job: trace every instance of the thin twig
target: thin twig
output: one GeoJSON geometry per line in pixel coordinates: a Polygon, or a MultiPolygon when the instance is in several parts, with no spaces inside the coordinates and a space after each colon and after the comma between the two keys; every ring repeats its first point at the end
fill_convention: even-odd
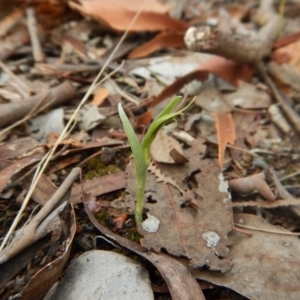
{"type": "Polygon", "coordinates": [[[24,98],[28,97],[31,93],[32,91],[30,87],[26,85],[26,83],[19,79],[4,63],[0,60],[0,66],[4,72],[6,72],[15,83],[14,87],[24,98]]]}
{"type": "Polygon", "coordinates": [[[33,7],[29,7],[26,11],[27,19],[27,25],[30,37],[33,52],[33,56],[36,63],[43,62],[45,62],[45,56],[42,50],[42,48],[39,40],[38,33],[37,25],[35,15],[35,11],[33,7]]]}
{"type": "Polygon", "coordinates": [[[300,236],[300,233],[295,232],[281,231],[272,230],[264,229],[259,228],[245,225],[242,225],[238,223],[234,223],[235,226],[242,228],[248,229],[250,230],[263,232],[270,233],[278,234],[283,235],[296,236],[300,236]]]}
{"type": "Polygon", "coordinates": [[[300,118],[293,108],[289,106],[287,102],[284,99],[284,95],[281,93],[267,73],[265,65],[261,62],[257,64],[256,63],[256,68],[268,86],[272,93],[274,97],[288,118],[289,118],[290,122],[294,125],[297,132],[300,132],[300,118]]]}

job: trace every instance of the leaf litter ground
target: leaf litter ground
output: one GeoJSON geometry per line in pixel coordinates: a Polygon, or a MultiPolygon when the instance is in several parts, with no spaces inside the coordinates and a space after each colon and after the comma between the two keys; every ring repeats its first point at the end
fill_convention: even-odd
{"type": "MultiPolygon", "coordinates": [[[[84,106],[70,137],[63,140],[38,184],[23,215],[22,225],[31,220],[25,228],[32,228],[41,211],[44,218],[34,234],[21,234],[24,240],[10,240],[6,251],[1,251],[0,292],[3,297],[21,293],[24,298],[43,296],[66,268],[71,249],[73,258],[86,249],[98,248],[113,249],[118,248],[104,240],[109,240],[135,253],[156,266],[166,283],[173,299],[205,299],[195,278],[214,283],[212,293],[205,291],[206,299],[244,297],[251,299],[299,299],[298,237],[289,235],[299,231],[299,172],[299,75],[298,70],[299,26],[294,18],[299,4],[286,2],[284,37],[273,43],[274,23],[280,24],[276,4],[265,0],[255,9],[246,1],[233,4],[186,1],[183,6],[175,5],[171,13],[180,17],[176,20],[165,13],[171,9],[154,0],[144,10],[131,35],[108,67],[118,74],[98,88],[88,105],[84,106]],[[135,198],[135,182],[132,162],[123,149],[127,147],[116,111],[118,102],[122,101],[129,116],[141,136],[151,120],[165,105],[164,99],[180,92],[184,95],[183,104],[197,94],[195,104],[178,122],[178,129],[171,128],[168,134],[161,132],[151,151],[155,161],[149,169],[145,200],[145,224],[136,227],[132,216],[135,198]],[[212,43],[202,50],[210,54],[190,52],[183,48],[187,28],[197,23],[210,23],[212,15],[218,22],[220,31],[193,29],[188,33],[205,33],[210,38],[219,38],[220,43],[212,43]],[[81,185],[77,179],[71,191],[65,181],[73,166],[83,167],[83,186],[86,210],[92,222],[106,237],[96,239],[83,207],[81,185]],[[61,204],[45,213],[37,205],[45,206],[61,193],[61,204]],[[268,74],[252,60],[262,59],[266,52],[269,57],[264,61],[268,74]],[[243,42],[235,47],[228,47],[232,37],[243,42]],[[26,241],[30,243],[26,249],[14,248],[16,244],[26,241]],[[79,236],[90,242],[79,250],[79,236]],[[64,202],[69,194],[75,210],[64,202]],[[120,64],[119,58],[127,58],[124,66],[120,64]],[[143,31],[159,31],[157,36],[143,31]],[[183,128],[189,135],[182,137],[183,128]],[[17,254],[9,259],[8,252],[17,254]],[[229,181],[230,195],[225,180],[229,181]],[[240,293],[232,295],[229,289],[240,293]],[[172,46],[180,49],[164,49],[172,46]],[[237,51],[241,44],[243,51],[237,51]],[[215,53],[225,57],[211,55],[215,53]]],[[[65,123],[119,38],[114,30],[124,31],[138,8],[117,0],[114,8],[98,1],[45,2],[43,6],[34,2],[36,16],[42,35],[29,34],[25,22],[19,22],[24,11],[18,7],[10,13],[8,5],[0,13],[10,18],[1,20],[0,33],[1,84],[0,95],[0,126],[2,130],[0,150],[0,230],[2,240],[25,197],[36,165],[54,145],[65,123]],[[29,39],[41,39],[44,34],[45,39],[39,52],[35,42],[29,47],[29,39]],[[94,21],[75,16],[68,5],[83,15],[90,16],[94,21]],[[59,106],[59,116],[54,115],[54,106],[59,106]]],[[[189,35],[185,39],[196,51],[202,44],[190,44],[195,36],[189,35]]],[[[32,29],[32,10],[28,9],[26,15],[28,26],[32,29]]]]}

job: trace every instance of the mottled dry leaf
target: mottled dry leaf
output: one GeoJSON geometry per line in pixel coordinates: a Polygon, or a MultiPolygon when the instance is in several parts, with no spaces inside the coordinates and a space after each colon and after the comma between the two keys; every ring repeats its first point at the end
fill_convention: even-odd
{"type": "Polygon", "coordinates": [[[141,46],[132,51],[129,55],[130,60],[131,59],[135,59],[139,58],[144,57],[154,52],[164,48],[171,47],[179,48],[184,46],[184,39],[183,41],[184,33],[182,32],[170,32],[166,31],[168,32],[162,32],[157,35],[151,40],[150,41],[145,43],[141,46]]]}
{"type": "MultiPolygon", "coordinates": [[[[150,233],[139,227],[139,231],[144,237],[141,241],[142,245],[158,252],[163,248],[171,254],[188,257],[192,266],[197,267],[205,265],[214,270],[229,271],[230,263],[227,235],[233,228],[230,194],[226,191],[228,186],[224,180],[220,169],[215,161],[206,159],[202,160],[197,149],[191,148],[185,152],[191,162],[181,165],[159,164],[162,175],[157,178],[152,174],[148,174],[146,186],[146,194],[145,209],[160,222],[157,232],[150,233]],[[195,186],[193,190],[188,190],[186,181],[195,186]],[[162,180],[169,183],[157,183],[162,180]],[[174,185],[180,187],[181,193],[174,185]],[[167,175],[171,180],[164,179],[167,175]],[[171,182],[176,180],[176,184],[171,182]]],[[[134,171],[128,166],[127,198],[128,202],[136,200],[134,171]]]]}
{"type": "Polygon", "coordinates": [[[219,165],[221,168],[223,167],[224,157],[225,152],[227,144],[233,145],[236,139],[235,126],[231,113],[219,113],[215,115],[216,119],[216,128],[218,140],[218,149],[219,165]]]}
{"type": "Polygon", "coordinates": [[[83,201],[88,215],[91,221],[99,231],[110,239],[116,242],[127,249],[132,251],[151,262],[159,271],[167,284],[173,300],[206,300],[197,282],[184,265],[172,257],[166,254],[160,253],[157,254],[147,250],[140,245],[112,232],[107,228],[100,224],[89,210],[86,204],[90,199],[91,195],[84,193],[83,196],[83,201]]]}
{"type": "Polygon", "coordinates": [[[0,159],[2,160],[6,159],[10,159],[18,157],[24,154],[28,151],[32,149],[39,144],[35,139],[29,136],[29,137],[20,138],[11,142],[7,142],[3,143],[0,147],[0,159]]]}
{"type": "MultiPolygon", "coordinates": [[[[198,269],[189,269],[196,278],[205,280],[234,290],[250,299],[263,300],[286,299],[300,299],[300,293],[299,285],[300,275],[300,260],[299,256],[300,248],[300,242],[298,237],[264,232],[254,231],[252,238],[234,231],[233,238],[236,242],[231,248],[231,252],[233,260],[233,266],[230,272],[224,274],[198,269]]],[[[264,220],[256,216],[243,214],[238,214],[234,216],[235,223],[238,223],[266,230],[273,230],[285,232],[289,231],[269,224],[264,220]]]]}
{"type": "Polygon", "coordinates": [[[224,98],[228,104],[230,104],[232,108],[235,107],[241,107],[246,109],[250,109],[267,108],[271,105],[271,98],[269,94],[264,90],[260,89],[254,85],[243,81],[238,81],[238,88],[235,92],[224,95],[224,98]]]}
{"type": "Polygon", "coordinates": [[[165,130],[160,130],[157,134],[151,145],[150,150],[151,155],[154,160],[158,162],[173,164],[176,163],[184,163],[188,162],[188,160],[185,156],[183,152],[182,148],[180,144],[177,140],[172,137],[167,135],[168,134],[163,131],[165,130]]]}
{"type": "MultiPolygon", "coordinates": [[[[116,30],[125,31],[127,28],[142,4],[142,0],[131,1],[129,6],[127,0],[113,0],[109,2],[105,1],[89,0],[91,1],[80,0],[80,5],[72,1],[68,4],[73,8],[79,10],[82,14],[87,15],[116,30]]],[[[132,31],[148,31],[171,30],[178,31],[187,29],[188,25],[182,22],[168,16],[166,13],[169,9],[159,2],[155,0],[150,0],[147,4],[144,11],[142,11],[139,17],[135,22],[130,29],[132,31]]]]}
{"type": "MultiPolygon", "coordinates": [[[[38,181],[36,186],[32,194],[31,198],[36,202],[44,206],[47,202],[55,192],[58,189],[46,175],[42,174],[42,175],[38,181]]],[[[28,175],[21,183],[22,188],[26,190],[29,190],[30,184],[31,186],[32,178],[28,175]]]]}

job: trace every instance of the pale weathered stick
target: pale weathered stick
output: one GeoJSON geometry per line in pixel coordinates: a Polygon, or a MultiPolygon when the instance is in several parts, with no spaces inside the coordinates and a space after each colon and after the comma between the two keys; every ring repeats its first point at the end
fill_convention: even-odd
{"type": "Polygon", "coordinates": [[[187,46],[190,50],[200,52],[205,52],[222,56],[224,57],[238,62],[254,64],[261,61],[264,57],[270,54],[272,45],[278,34],[278,28],[279,16],[275,15],[273,19],[265,26],[253,37],[245,36],[245,35],[223,32],[215,28],[212,28],[208,26],[194,27],[189,28],[186,33],[184,39],[187,46]]]}
{"type": "Polygon", "coordinates": [[[51,107],[60,105],[73,98],[76,94],[76,90],[69,81],[66,81],[61,84],[53,88],[49,91],[47,91],[23,100],[19,102],[9,103],[0,104],[0,128],[6,125],[17,121],[27,115],[36,105],[39,101],[49,94],[47,98],[50,99],[54,99],[51,105],[51,107]]]}
{"type": "MultiPolygon", "coordinates": [[[[30,222],[21,229],[19,231],[13,241],[5,248],[0,252],[0,264],[6,261],[34,242],[46,235],[49,231],[50,227],[44,224],[49,224],[50,220],[46,218],[56,209],[58,204],[63,197],[70,190],[73,183],[80,174],[80,168],[74,168],[69,174],[63,183],[38,213],[33,218],[30,222]],[[44,220],[46,223],[42,224],[44,220]],[[41,226],[42,230],[38,227],[41,226]]],[[[55,214],[61,210],[59,209],[55,214]]]]}

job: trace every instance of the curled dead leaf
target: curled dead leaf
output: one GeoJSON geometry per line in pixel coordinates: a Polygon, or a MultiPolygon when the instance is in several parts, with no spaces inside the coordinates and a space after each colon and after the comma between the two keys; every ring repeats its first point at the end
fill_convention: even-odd
{"type": "Polygon", "coordinates": [[[275,201],[275,196],[268,185],[265,180],[265,174],[263,173],[259,173],[254,175],[243,178],[235,179],[229,181],[229,186],[231,190],[245,194],[249,194],[254,192],[256,191],[260,193],[264,198],[270,201],[275,201]]]}

